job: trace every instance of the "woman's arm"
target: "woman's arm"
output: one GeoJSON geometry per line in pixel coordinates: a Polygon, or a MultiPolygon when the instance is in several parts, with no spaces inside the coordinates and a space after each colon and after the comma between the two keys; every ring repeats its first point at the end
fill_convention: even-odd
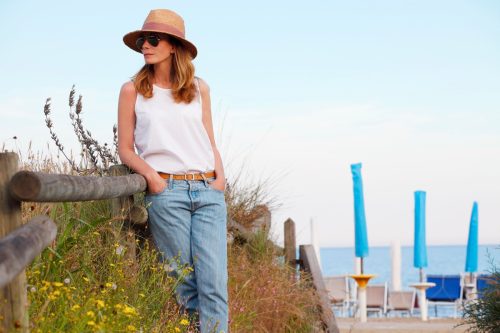
{"type": "Polygon", "coordinates": [[[205,128],[208,134],[214,155],[215,161],[215,170],[216,178],[212,183],[211,181],[211,186],[219,190],[224,191],[226,182],[225,177],[222,161],[220,154],[215,143],[213,127],[211,112],[210,91],[208,86],[203,80],[199,79],[199,83],[202,100],[202,121],[205,128]]]}
{"type": "Polygon", "coordinates": [[[121,88],[118,106],[118,153],[122,162],[138,173],[144,176],[148,184],[148,189],[150,193],[159,193],[163,191],[166,185],[166,183],[164,179],[160,177],[158,173],[141,158],[137,155],[134,149],[135,107],[135,103],[137,94],[133,82],[127,82],[121,88]]]}

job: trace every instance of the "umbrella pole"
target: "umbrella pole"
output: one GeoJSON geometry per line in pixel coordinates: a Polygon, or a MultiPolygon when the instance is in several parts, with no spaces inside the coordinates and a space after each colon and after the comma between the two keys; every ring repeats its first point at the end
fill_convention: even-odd
{"type": "Polygon", "coordinates": [[[420,282],[422,282],[420,283],[425,282],[424,279],[424,273],[423,268],[420,268],[419,270],[420,282]]]}

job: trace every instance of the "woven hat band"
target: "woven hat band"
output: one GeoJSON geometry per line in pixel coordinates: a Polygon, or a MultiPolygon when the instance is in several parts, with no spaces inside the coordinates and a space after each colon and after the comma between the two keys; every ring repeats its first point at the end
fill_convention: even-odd
{"type": "Polygon", "coordinates": [[[149,30],[154,31],[159,31],[174,35],[180,37],[184,39],[186,37],[185,36],[184,32],[170,25],[165,24],[161,23],[152,22],[148,22],[143,25],[142,30],[147,31],[149,30]]]}

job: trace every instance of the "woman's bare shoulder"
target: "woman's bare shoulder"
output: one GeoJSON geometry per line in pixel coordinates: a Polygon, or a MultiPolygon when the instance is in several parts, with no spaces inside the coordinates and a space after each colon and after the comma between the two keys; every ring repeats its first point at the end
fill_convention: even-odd
{"type": "Polygon", "coordinates": [[[128,81],[124,83],[121,88],[121,93],[128,96],[135,96],[137,92],[136,91],[135,87],[134,82],[130,81],[128,81]]]}
{"type": "Polygon", "coordinates": [[[202,94],[206,94],[209,93],[210,89],[208,85],[202,78],[198,77],[196,77],[199,83],[200,91],[202,94]]]}

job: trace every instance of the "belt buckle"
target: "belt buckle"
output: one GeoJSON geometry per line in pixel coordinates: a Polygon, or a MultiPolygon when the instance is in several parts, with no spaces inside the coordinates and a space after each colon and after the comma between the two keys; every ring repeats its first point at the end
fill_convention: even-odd
{"type": "Polygon", "coordinates": [[[186,181],[191,180],[193,180],[194,182],[195,178],[195,174],[184,174],[184,178],[186,181]],[[191,175],[192,177],[192,179],[189,179],[188,176],[191,175]]]}

